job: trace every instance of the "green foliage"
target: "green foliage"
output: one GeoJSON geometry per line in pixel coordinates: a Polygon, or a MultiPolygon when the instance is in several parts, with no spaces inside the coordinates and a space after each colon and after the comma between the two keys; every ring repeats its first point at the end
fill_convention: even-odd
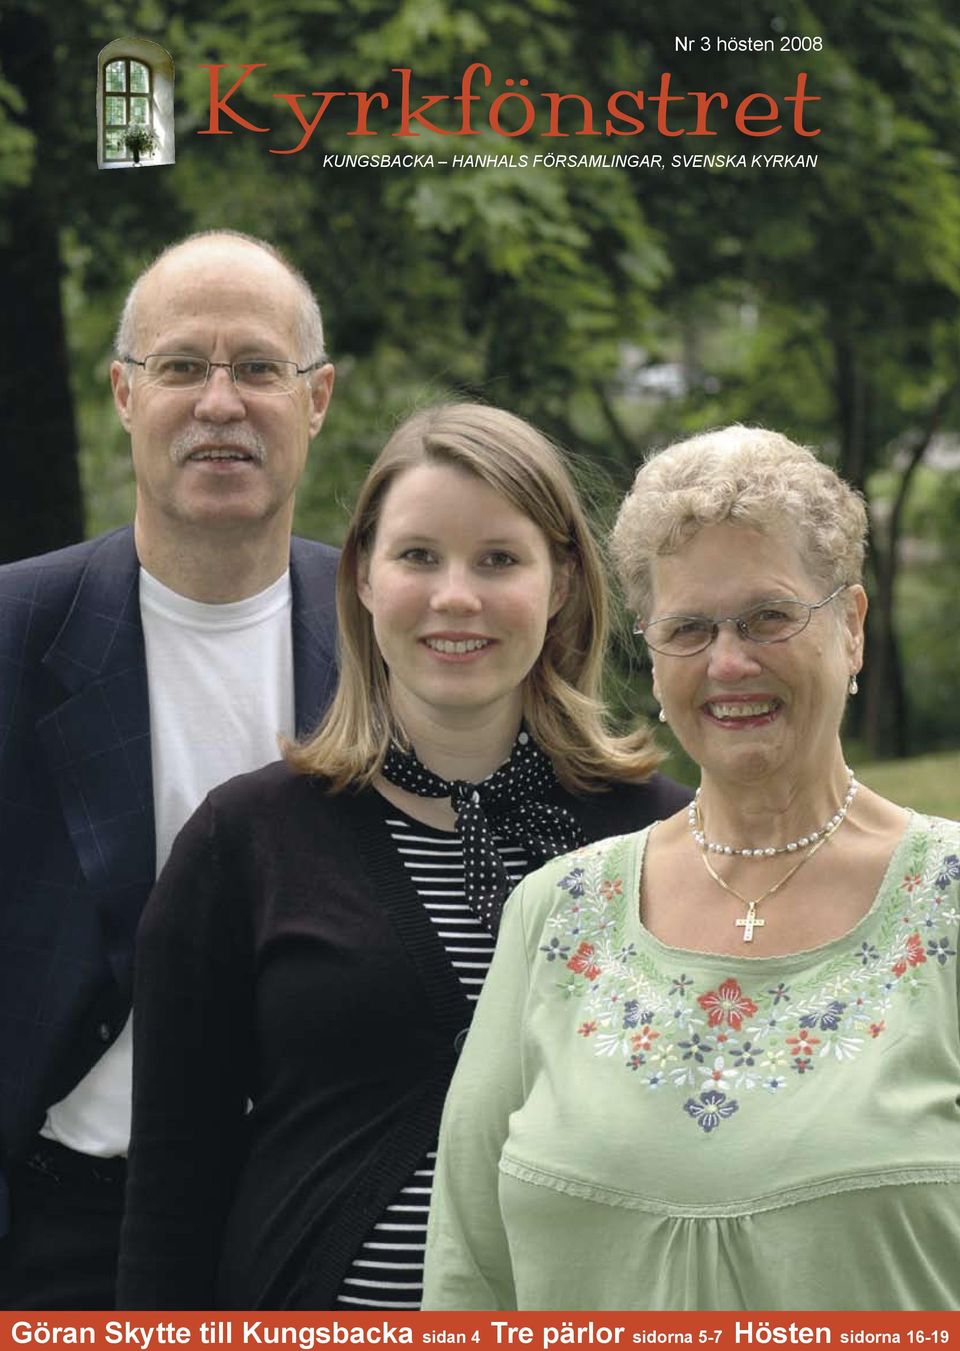
{"type": "MultiPolygon", "coordinates": [[[[358,480],[396,421],[413,407],[450,395],[486,398],[529,417],[611,476],[601,492],[606,518],[645,450],[678,435],[735,419],[764,422],[824,448],[851,480],[892,501],[903,471],[902,449],[931,428],[956,433],[960,412],[946,397],[960,377],[960,23],[948,0],[762,0],[697,3],[637,7],[635,0],[532,0],[521,8],[504,0],[289,0],[282,6],[231,0],[212,8],[183,0],[78,0],[58,18],[50,97],[57,100],[57,140],[40,148],[24,115],[24,91],[0,78],[0,201],[26,183],[33,164],[42,164],[61,239],[63,286],[89,531],[129,517],[131,495],[126,444],[113,416],[107,381],[113,325],[126,287],[155,250],[184,232],[225,225],[273,238],[302,267],[321,297],[339,381],[299,499],[298,529],[337,541],[358,480]],[[601,110],[611,89],[652,88],[669,68],[677,90],[725,90],[732,105],[757,88],[788,93],[802,70],[819,100],[808,113],[823,134],[805,140],[785,130],[775,149],[819,153],[817,169],[802,171],[324,169],[326,152],[532,154],[539,150],[730,151],[744,146],[725,123],[708,143],[661,140],[653,131],[633,142],[525,137],[353,137],[349,99],[336,100],[301,153],[287,154],[302,132],[280,94],[301,94],[308,117],[318,106],[310,91],[384,89],[397,98],[399,66],[413,69],[415,89],[456,94],[464,67],[481,60],[494,72],[488,102],[507,78],[530,78],[532,90],[580,91],[601,110]],[[177,166],[161,175],[98,174],[92,119],[83,120],[96,50],[113,37],[136,31],[169,49],[177,67],[177,166]],[[681,33],[821,33],[820,54],[677,52],[673,37],[681,33]],[[206,136],[210,63],[224,65],[221,92],[252,62],[262,62],[232,100],[237,111],[270,131],[261,136],[223,120],[224,135],[206,136]],[[652,398],[637,375],[663,362],[681,369],[687,392],[680,398],[652,398]]],[[[960,740],[955,662],[929,624],[947,609],[958,566],[943,473],[915,479],[904,513],[904,534],[927,540],[932,556],[905,548],[897,624],[909,671],[910,726],[923,745],[960,740]]],[[[622,711],[637,687],[624,649],[622,711]]],[[[878,564],[887,545],[881,528],[874,546],[878,564]]]]}
{"type": "Polygon", "coordinates": [[[29,182],[35,150],[35,138],[29,128],[23,125],[19,119],[24,111],[25,101],[21,92],[0,74],[0,200],[5,189],[24,187],[29,182]]]}

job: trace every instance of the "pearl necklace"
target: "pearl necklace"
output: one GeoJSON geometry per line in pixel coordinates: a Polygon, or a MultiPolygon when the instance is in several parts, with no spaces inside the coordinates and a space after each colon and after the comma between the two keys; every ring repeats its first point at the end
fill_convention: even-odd
{"type": "Polygon", "coordinates": [[[701,788],[697,789],[695,796],[688,809],[688,825],[695,842],[704,853],[751,858],[768,858],[809,848],[833,832],[844,821],[858,790],[859,784],[850,768],[845,766],[848,777],[848,787],[843,803],[833,815],[821,828],[779,847],[741,848],[708,841],[705,836],[700,808],[701,788]]]}

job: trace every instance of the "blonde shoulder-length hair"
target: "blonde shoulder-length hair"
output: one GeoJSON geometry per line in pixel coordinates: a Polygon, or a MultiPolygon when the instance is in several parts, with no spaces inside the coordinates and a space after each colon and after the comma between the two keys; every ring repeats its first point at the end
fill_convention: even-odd
{"type": "Polygon", "coordinates": [[[397,428],[365,478],[344,543],[337,578],[340,672],[338,688],[322,723],[305,741],[283,747],[286,760],[295,771],[321,777],[331,792],[367,787],[379,772],[392,737],[402,737],[391,708],[388,671],[375,640],[371,616],[358,596],[358,571],[372,549],[383,504],[391,485],[406,471],[422,464],[445,465],[472,475],[495,490],[539,527],[548,542],[555,567],[563,568],[569,577],[566,599],[549,624],[542,651],[524,682],[523,716],[529,730],[551,760],[560,783],[574,792],[597,791],[616,781],[646,778],[661,758],[646,724],[623,737],[608,731],[600,691],[608,628],[608,593],[600,554],[570,475],[557,449],[536,428],[506,411],[475,403],[454,403],[421,410],[397,428]]]}

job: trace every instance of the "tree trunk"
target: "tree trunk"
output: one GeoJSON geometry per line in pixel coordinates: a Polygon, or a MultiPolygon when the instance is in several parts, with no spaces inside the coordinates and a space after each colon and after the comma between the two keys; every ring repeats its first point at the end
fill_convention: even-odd
{"type": "Polygon", "coordinates": [[[959,387],[955,382],[942,392],[930,409],[923,426],[917,429],[904,449],[907,457],[885,528],[872,530],[872,538],[876,586],[868,629],[869,642],[866,657],[866,693],[861,733],[872,755],[908,756],[911,750],[909,720],[902,659],[894,622],[894,609],[902,518],[912,481],[959,387]]]}
{"type": "Polygon", "coordinates": [[[894,623],[895,586],[898,560],[898,537],[893,531],[891,521],[882,533],[875,528],[872,533],[875,579],[867,630],[868,636],[864,661],[864,700],[860,735],[872,758],[901,757],[909,754],[909,732],[901,658],[894,623]]]}
{"type": "Polygon", "coordinates": [[[840,436],[840,473],[852,486],[864,492],[867,462],[869,398],[868,383],[860,371],[856,355],[855,344],[841,326],[834,325],[832,339],[834,354],[834,387],[840,436]]]}
{"type": "Polygon", "coordinates": [[[22,121],[36,136],[36,157],[31,181],[25,188],[8,192],[5,202],[6,225],[0,241],[0,280],[7,318],[0,341],[0,415],[3,419],[4,492],[0,506],[0,561],[9,561],[75,542],[84,537],[76,435],[60,292],[61,266],[57,218],[58,172],[50,147],[57,145],[58,129],[51,114],[54,106],[50,94],[55,68],[52,38],[46,18],[14,6],[0,20],[0,68],[25,99],[22,121]]]}

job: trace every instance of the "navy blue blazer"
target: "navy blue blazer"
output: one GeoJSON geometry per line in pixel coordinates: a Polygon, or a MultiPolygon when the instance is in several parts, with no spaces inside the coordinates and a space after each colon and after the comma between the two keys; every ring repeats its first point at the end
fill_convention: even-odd
{"type": "MultiPolygon", "coordinates": [[[[141,911],[155,880],[155,842],[147,681],[139,602],[138,563],[130,526],[85,543],[0,568],[0,1166],[20,1158],[37,1133],[48,1106],[63,1097],[84,1076],[122,1029],[130,1008],[134,939],[141,911]]],[[[308,730],[328,703],[336,681],[334,584],[337,550],[296,538],[291,548],[294,677],[298,734],[308,730]]],[[[0,1233],[4,1232],[5,1189],[0,1175],[0,1233]]]]}

